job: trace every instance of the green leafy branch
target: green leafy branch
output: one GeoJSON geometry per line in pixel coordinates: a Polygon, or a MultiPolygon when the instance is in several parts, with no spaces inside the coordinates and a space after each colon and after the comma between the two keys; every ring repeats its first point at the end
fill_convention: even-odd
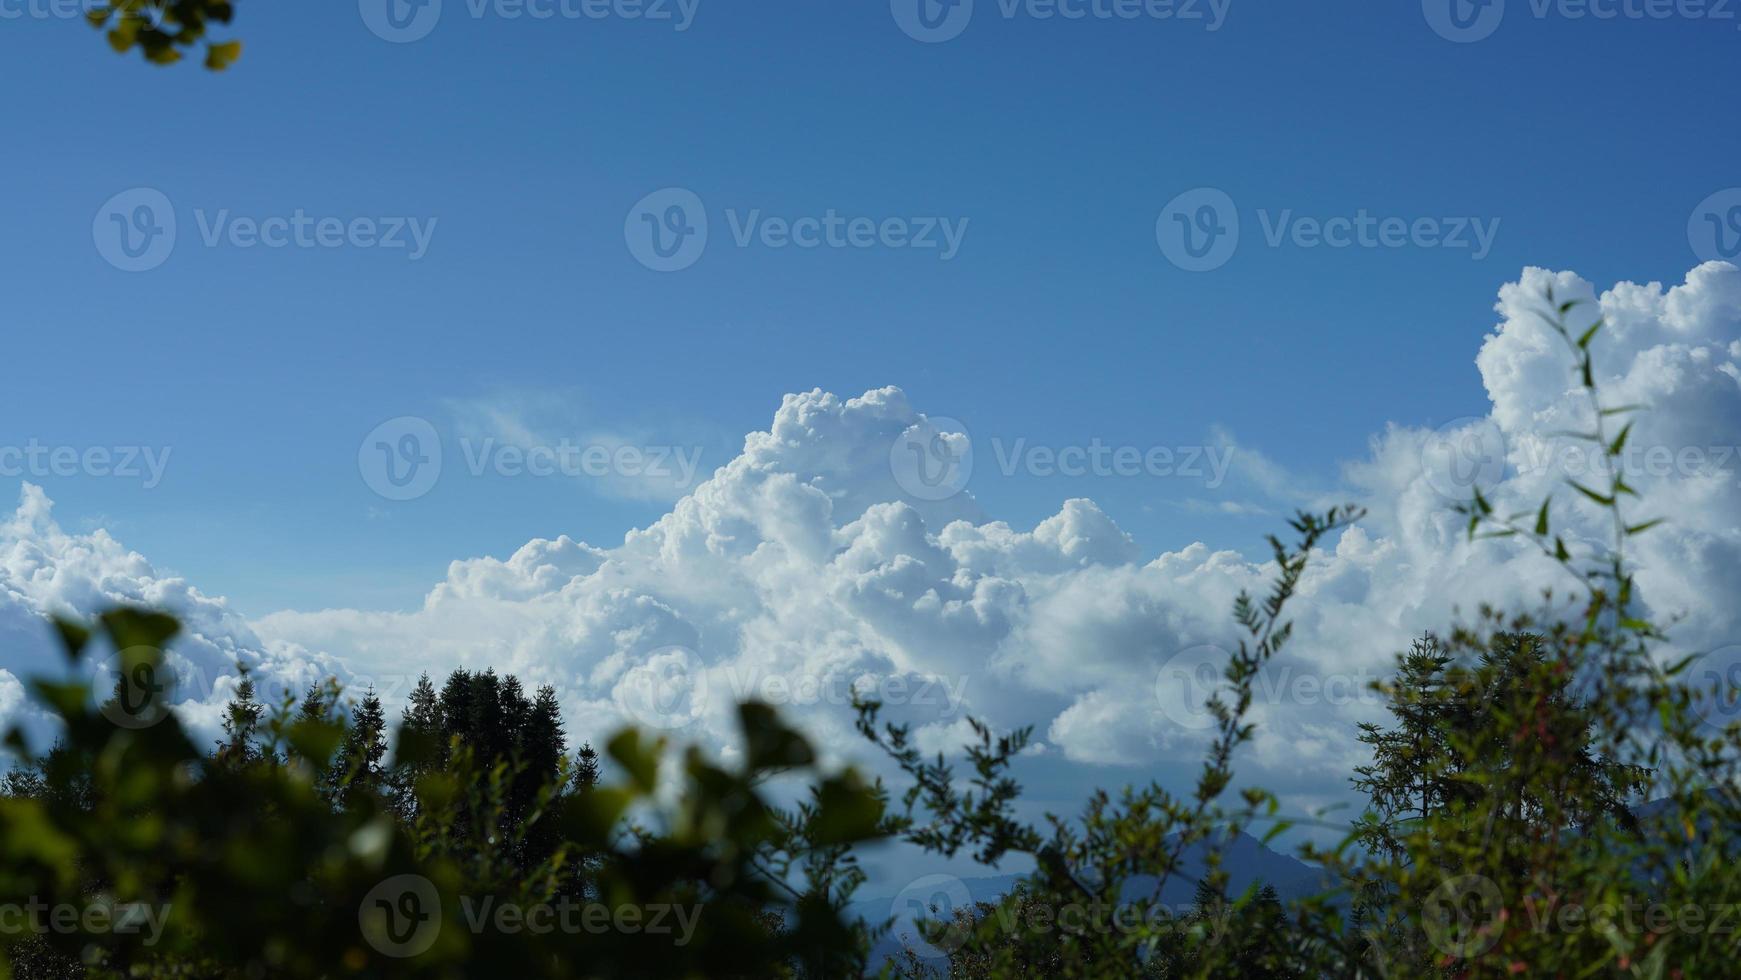
{"type": "Polygon", "coordinates": [[[229,25],[234,17],[234,6],[231,0],[113,0],[89,11],[86,17],[93,27],[107,30],[107,40],[118,54],[138,48],[148,63],[159,65],[173,65],[183,59],[183,49],[193,48],[203,42],[205,46],[205,68],[217,71],[226,70],[241,57],[242,41],[211,41],[206,38],[210,24],[229,25]]]}

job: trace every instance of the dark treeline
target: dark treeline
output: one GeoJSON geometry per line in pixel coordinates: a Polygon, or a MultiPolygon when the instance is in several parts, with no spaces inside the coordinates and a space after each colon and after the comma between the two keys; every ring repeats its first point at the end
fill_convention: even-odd
{"type": "MultiPolygon", "coordinates": [[[[570,756],[565,725],[553,686],[541,686],[529,699],[518,677],[486,671],[453,670],[438,691],[425,672],[411,693],[397,725],[398,753],[389,752],[391,731],[379,695],[370,687],[357,701],[341,706],[341,693],[334,683],[312,686],[288,706],[302,722],[343,722],[344,737],[328,763],[317,768],[316,789],[337,809],[356,808],[367,799],[379,800],[407,827],[424,835],[427,843],[450,854],[506,862],[517,874],[526,875],[552,859],[562,841],[552,823],[536,819],[556,799],[592,789],[599,776],[599,757],[589,742],[570,756]],[[463,774],[485,790],[480,802],[463,796],[435,813],[420,803],[416,789],[423,777],[445,773],[463,774]]],[[[252,683],[244,679],[226,710],[225,734],[214,750],[220,765],[276,765],[285,761],[262,747],[261,726],[267,710],[256,698],[252,683]]]]}

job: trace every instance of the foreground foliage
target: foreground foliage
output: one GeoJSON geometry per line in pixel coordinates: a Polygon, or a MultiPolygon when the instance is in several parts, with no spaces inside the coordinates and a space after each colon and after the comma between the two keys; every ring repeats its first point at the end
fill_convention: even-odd
{"type": "MultiPolygon", "coordinates": [[[[36,692],[61,717],[65,734],[53,753],[12,777],[0,806],[0,897],[29,916],[23,929],[0,929],[11,970],[20,976],[464,976],[481,963],[515,976],[768,976],[800,965],[830,976],[857,971],[863,943],[836,900],[859,873],[841,849],[877,834],[881,803],[874,789],[850,772],[819,774],[812,746],[761,704],[739,710],[746,752],[740,766],[722,769],[691,749],[673,772],[663,744],[628,730],[606,748],[625,780],[601,784],[583,749],[580,767],[555,766],[566,778],[527,782],[528,753],[457,735],[438,745],[413,706],[394,767],[381,766],[379,705],[366,702],[342,725],[316,695],[266,718],[245,688],[231,706],[226,741],[204,753],[155,697],[163,686],[149,683],[177,626],[164,616],[125,610],[102,617],[97,630],[123,660],[115,696],[100,704],[85,684],[36,681],[36,692]],[[763,783],[780,774],[804,774],[813,780],[813,801],[790,814],[770,806],[763,783]],[[777,868],[814,862],[803,887],[793,887],[777,868]]],[[[456,720],[462,730],[490,712],[481,703],[494,675],[460,676],[449,709],[467,702],[479,715],[456,720]]],[[[76,623],[59,624],[69,657],[77,661],[94,638],[76,623]]]]}

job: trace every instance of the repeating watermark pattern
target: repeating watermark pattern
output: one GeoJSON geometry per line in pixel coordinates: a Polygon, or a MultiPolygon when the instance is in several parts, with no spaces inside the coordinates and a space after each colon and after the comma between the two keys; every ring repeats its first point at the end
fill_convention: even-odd
{"type": "MultiPolygon", "coordinates": [[[[737,248],[862,250],[875,249],[933,251],[941,261],[951,261],[959,254],[970,223],[969,217],[847,216],[831,208],[818,215],[783,216],[766,214],[762,208],[743,210],[728,207],[723,214],[732,244],[737,248]]],[[[694,191],[674,186],[656,191],[639,200],[625,218],[624,237],[631,255],[644,266],[658,272],[677,272],[692,266],[703,256],[709,241],[710,220],[705,205],[694,191]]]]}
{"type": "Polygon", "coordinates": [[[34,895],[22,902],[0,903],[0,934],[13,936],[29,934],[141,936],[141,944],[147,947],[155,946],[161,938],[174,905],[137,902],[120,903],[99,901],[82,904],[50,903],[34,895]]]}
{"type": "Polygon", "coordinates": [[[91,681],[91,699],[100,714],[118,727],[135,730],[149,729],[173,715],[173,705],[198,697],[210,688],[209,681],[184,661],[171,659],[164,651],[148,647],[130,647],[95,660],[91,681]]]}
{"type": "Polygon", "coordinates": [[[429,35],[440,21],[444,0],[359,0],[359,12],[364,23],[377,37],[392,43],[408,43],[421,40],[429,35]]]}
{"type": "Polygon", "coordinates": [[[1741,445],[1668,445],[1629,441],[1613,459],[1596,446],[1575,442],[1531,440],[1512,446],[1512,462],[1519,474],[1551,473],[1582,482],[1609,478],[1616,468],[1625,477],[1664,479],[1674,477],[1689,479],[1716,476],[1733,476],[1741,466],[1741,445]]]}
{"type": "Polygon", "coordinates": [[[505,935],[592,934],[634,934],[670,937],[673,946],[682,947],[691,943],[702,912],[702,906],[695,904],[657,903],[612,905],[566,899],[528,905],[498,901],[492,897],[461,896],[459,900],[461,917],[467,929],[475,934],[491,931],[505,935]]]}
{"type": "Polygon", "coordinates": [[[1625,934],[1632,935],[1680,933],[1690,935],[1735,936],[1741,929],[1741,906],[1733,903],[1671,904],[1627,894],[1617,901],[1592,904],[1565,901],[1558,892],[1551,891],[1545,896],[1531,896],[1523,898],[1521,923],[1537,934],[1575,935],[1588,932],[1603,935],[1625,934]]]}
{"type": "MultiPolygon", "coordinates": [[[[1022,19],[1044,22],[1116,21],[1123,22],[1147,21],[1184,24],[1212,33],[1220,30],[1227,20],[1232,0],[989,0],[978,0],[982,9],[995,9],[998,16],[1007,21],[1022,19]]],[[[973,20],[976,0],[891,0],[891,13],[899,28],[911,38],[926,43],[942,43],[959,37],[973,20]]]]}
{"type": "Polygon", "coordinates": [[[138,480],[145,490],[155,489],[163,480],[173,447],[135,446],[88,446],[48,445],[33,437],[23,445],[0,445],[0,477],[14,478],[21,477],[38,479],[84,477],[104,479],[138,480]]]}
{"type": "MultiPolygon", "coordinates": [[[[523,445],[486,437],[457,439],[464,468],[470,477],[598,479],[616,478],[658,480],[684,490],[693,487],[699,475],[703,446],[609,444],[566,438],[547,444],[523,445]]],[[[365,436],[358,449],[358,464],[364,483],[379,496],[396,502],[420,498],[434,489],[444,469],[444,442],[433,424],[421,417],[403,416],[383,422],[365,436]]]]}
{"type": "MultiPolygon", "coordinates": [[[[476,935],[491,932],[505,936],[588,935],[618,934],[668,936],[676,947],[691,943],[703,908],[699,905],[667,903],[609,904],[564,898],[549,902],[527,904],[500,901],[493,896],[459,895],[457,925],[476,935]]],[[[359,926],[366,942],[383,955],[395,958],[413,958],[426,952],[436,944],[446,923],[440,893],[430,880],[414,873],[387,878],[368,892],[358,907],[359,926]]]]}
{"type": "Polygon", "coordinates": [[[1493,489],[1512,471],[1520,478],[1548,475],[1589,485],[1609,479],[1617,468],[1622,476],[1635,480],[1733,478],[1741,468],[1741,445],[1673,445],[1631,439],[1612,457],[1600,446],[1562,438],[1509,440],[1491,417],[1463,417],[1443,424],[1426,436],[1421,448],[1421,470],[1429,486],[1446,501],[1468,504],[1477,488],[1493,489]]]}
{"type": "MultiPolygon", "coordinates": [[[[1095,437],[1084,443],[1040,444],[1021,436],[1010,440],[992,436],[990,446],[997,471],[1004,477],[1025,476],[1039,478],[1151,478],[1201,480],[1208,489],[1221,488],[1230,472],[1236,449],[1231,446],[1190,445],[1172,446],[1121,445],[1095,437]]],[[[947,417],[926,417],[908,427],[896,438],[890,449],[890,468],[900,489],[916,499],[931,501],[945,500],[963,491],[971,477],[975,460],[974,442],[961,422],[947,417]]]]}
{"type": "Polygon", "coordinates": [[[1231,655],[1223,648],[1209,643],[1180,650],[1168,659],[1157,672],[1153,685],[1154,695],[1163,716],[1172,723],[1188,730],[1204,730],[1214,725],[1214,717],[1206,706],[1211,695],[1230,689],[1223,674],[1231,655]]]}
{"type": "Polygon", "coordinates": [[[1201,480],[1208,489],[1218,489],[1224,483],[1232,464],[1235,448],[1231,446],[1143,446],[1110,444],[1095,437],[1085,444],[1056,446],[1031,444],[1021,437],[1008,444],[994,436],[990,443],[999,470],[1005,478],[1021,474],[1037,477],[1155,478],[1201,480]]]}
{"type": "Polygon", "coordinates": [[[432,881],[420,875],[406,874],[392,877],[380,882],[365,895],[358,908],[359,927],[366,942],[383,955],[395,958],[411,958],[428,951],[438,939],[443,926],[441,897],[432,881]]]}
{"type": "Polygon", "coordinates": [[[1206,187],[1185,191],[1170,201],[1157,218],[1155,230],[1157,241],[1164,255],[1176,266],[1188,272],[1207,272],[1225,265],[1237,250],[1240,238],[1240,216],[1236,205],[1227,193],[1219,189],[1206,187]]]}
{"type": "Polygon", "coordinates": [[[574,479],[620,477],[668,480],[683,488],[693,487],[699,470],[703,449],[699,446],[627,445],[605,445],[564,438],[551,445],[524,446],[502,443],[490,436],[478,440],[460,438],[460,445],[469,475],[476,477],[492,473],[501,477],[568,478],[574,479]]]}
{"type": "MultiPolygon", "coordinates": [[[[196,207],[194,217],[201,243],[207,248],[266,249],[345,249],[402,251],[410,261],[419,261],[428,254],[439,219],[397,216],[315,216],[298,207],[288,215],[248,216],[234,214],[227,207],[213,211],[196,207]]],[[[153,188],[136,188],[114,195],[100,208],[93,221],[92,235],[99,254],[115,268],[129,272],[147,272],[164,264],[177,246],[178,225],[175,207],[166,195],[153,188]]]]}
{"type": "Polygon", "coordinates": [[[1423,902],[1423,924],[1429,940],[1440,953],[1455,959],[1477,958],[1492,949],[1506,930],[1523,930],[1539,935],[1575,935],[1589,933],[1606,936],[1680,933],[1690,935],[1734,936],[1741,931],[1741,906],[1733,903],[1669,904],[1625,893],[1616,900],[1590,904],[1565,899],[1562,889],[1543,888],[1520,899],[1515,908],[1507,906],[1502,890],[1493,879],[1477,874],[1465,874],[1443,880],[1423,902]]]}
{"type": "Polygon", "coordinates": [[[0,21],[15,20],[64,20],[85,19],[91,12],[106,9],[113,0],[0,0],[0,21]]]}
{"type": "MultiPolygon", "coordinates": [[[[1236,914],[1231,905],[1216,914],[1204,916],[1204,910],[1191,903],[1139,902],[1130,901],[1042,902],[1029,897],[1017,903],[995,902],[975,926],[983,931],[988,925],[1003,935],[1140,935],[1149,936],[1164,935],[1171,929],[1205,929],[1197,941],[1215,944],[1227,939],[1236,914]]],[[[961,908],[960,895],[947,875],[934,875],[916,882],[916,893],[898,898],[890,914],[907,919],[926,918],[949,925],[939,943],[956,949],[967,935],[945,916],[946,909],[961,908]],[[929,911],[934,903],[937,913],[929,911]]],[[[939,945],[929,944],[913,948],[927,958],[943,955],[939,945]]]]}
{"type": "Polygon", "coordinates": [[[202,242],[208,249],[226,245],[240,249],[256,248],[341,249],[404,251],[409,261],[421,261],[428,253],[439,219],[410,216],[354,217],[312,216],[299,207],[288,216],[274,215],[263,217],[235,216],[226,208],[212,213],[200,208],[194,211],[202,242]]]}
{"type": "MultiPolygon", "coordinates": [[[[1213,644],[1201,644],[1179,650],[1160,667],[1154,679],[1153,693],[1163,718],[1188,731],[1202,731],[1217,724],[1208,702],[1218,693],[1230,704],[1232,688],[1224,673],[1233,656],[1227,649],[1213,644]]],[[[1341,709],[1354,704],[1382,705],[1383,695],[1373,688],[1386,674],[1362,669],[1328,673],[1285,663],[1270,662],[1262,666],[1252,682],[1253,704],[1308,707],[1324,705],[1341,709]]]]}
{"type": "Polygon", "coordinates": [[[864,698],[888,706],[903,706],[928,710],[934,718],[947,719],[961,716],[964,712],[969,675],[927,676],[908,674],[862,675],[801,673],[796,675],[748,668],[732,667],[720,671],[735,703],[753,700],[780,707],[805,707],[819,705],[846,708],[864,698]]]}
{"type": "Polygon", "coordinates": [[[665,730],[683,729],[700,721],[708,707],[709,678],[706,666],[694,650],[682,646],[669,646],[652,651],[643,662],[629,669],[618,681],[612,692],[613,703],[625,717],[642,725],[665,730]]]}
{"type": "Polygon", "coordinates": [[[1341,215],[1324,218],[1296,215],[1291,208],[1273,213],[1265,208],[1257,211],[1267,247],[1278,248],[1288,245],[1302,249],[1330,248],[1335,249],[1436,249],[1468,252],[1472,260],[1483,260],[1491,253],[1502,219],[1498,217],[1460,216],[1375,216],[1362,207],[1350,216],[1341,215]]]}
{"type": "Polygon", "coordinates": [[[1498,31],[1506,16],[1508,5],[1527,10],[1528,15],[1539,22],[1554,19],[1568,21],[1660,21],[1677,20],[1731,22],[1736,21],[1736,7],[1732,0],[1528,0],[1523,4],[1509,0],[1421,0],[1426,22],[1441,38],[1458,43],[1472,43],[1487,39],[1498,31]]]}
{"type": "Polygon", "coordinates": [[[124,272],[146,272],[161,266],[173,252],[177,237],[176,214],[167,196],[154,188],[136,188],[115,194],[103,204],[93,219],[92,235],[99,254],[112,266],[124,272]]]}
{"type": "Polygon", "coordinates": [[[940,43],[952,40],[965,31],[973,16],[975,0],[891,0],[890,5],[893,18],[902,31],[912,38],[925,43],[940,43]]]}
{"type": "Polygon", "coordinates": [[[931,874],[913,880],[892,899],[888,915],[900,921],[912,922],[931,920],[945,925],[940,933],[928,939],[919,935],[911,936],[906,945],[924,959],[942,957],[959,948],[969,937],[970,927],[956,918],[955,913],[959,910],[971,911],[974,907],[970,891],[961,879],[947,874],[931,874]]]}
{"type": "Polygon", "coordinates": [[[1454,503],[1468,503],[1477,488],[1490,488],[1498,484],[1506,473],[1507,441],[1497,423],[1486,417],[1463,417],[1441,425],[1426,437],[1421,449],[1422,472],[1428,485],[1444,500],[1454,503]]]}
{"type": "Polygon", "coordinates": [[[783,708],[822,706],[845,709],[866,698],[885,705],[924,709],[931,718],[944,721],[965,714],[969,675],[782,672],[752,666],[707,666],[693,649],[676,645],[653,650],[643,662],[625,672],[612,691],[612,699],[625,716],[642,725],[665,730],[685,729],[703,720],[713,691],[732,704],[755,701],[783,708]]]}
{"type": "Polygon", "coordinates": [[[972,441],[964,425],[955,418],[925,417],[909,426],[894,440],[890,450],[890,468],[897,485],[915,499],[934,502],[949,499],[964,490],[973,472],[974,458],[972,441]]]}
{"type": "MultiPolygon", "coordinates": [[[[666,27],[678,33],[686,32],[694,25],[701,0],[460,0],[465,16],[475,21],[485,20],[550,22],[609,21],[644,22],[666,27]]],[[[441,21],[444,5],[443,0],[358,0],[363,23],[379,38],[394,43],[409,43],[427,38],[441,21]]]]}
{"type": "Polygon", "coordinates": [[[1707,726],[1719,730],[1727,728],[1730,724],[1741,720],[1741,644],[1730,644],[1704,653],[1690,665],[1685,676],[1685,683],[1698,694],[1693,703],[1693,709],[1707,726]]]}
{"type": "Polygon", "coordinates": [[[1497,31],[1505,15],[1505,0],[1422,0],[1423,13],[1429,25],[1440,36],[1456,43],[1470,43],[1485,39],[1497,31]]]}
{"type": "Polygon", "coordinates": [[[1723,261],[1741,264],[1741,186],[1715,192],[1699,204],[1694,210],[1688,224],[1688,240],[1695,254],[1701,261],[1723,261]]]}
{"type": "Polygon", "coordinates": [[[632,208],[625,219],[624,234],[631,253],[641,264],[656,272],[677,272],[694,265],[705,251],[709,237],[708,216],[704,205],[698,195],[684,188],[666,188],[647,195],[632,208]]]}
{"type": "Polygon", "coordinates": [[[443,444],[433,425],[420,417],[403,416],[382,422],[364,438],[358,449],[359,471],[365,484],[378,495],[391,501],[406,501],[422,497],[433,489],[440,477],[443,460],[443,444]]]}
{"type": "Polygon", "coordinates": [[[1497,943],[1505,916],[1504,898],[1500,889],[1491,879],[1478,875],[1462,875],[1445,880],[1428,895],[1423,906],[1423,926],[1430,943],[1442,954],[1459,959],[1480,956],[1497,943]]]}
{"type": "MultiPolygon", "coordinates": [[[[1473,260],[1484,260],[1492,251],[1502,221],[1499,217],[1375,215],[1363,207],[1348,215],[1317,216],[1301,215],[1290,207],[1277,211],[1261,207],[1255,212],[1265,246],[1274,249],[1289,247],[1305,250],[1355,248],[1372,250],[1429,249],[1467,252],[1473,260]]],[[[1188,272],[1205,272],[1220,268],[1232,259],[1241,241],[1241,213],[1230,195],[1220,189],[1205,187],[1187,191],[1173,198],[1161,211],[1154,227],[1161,253],[1174,265],[1188,272]]]]}

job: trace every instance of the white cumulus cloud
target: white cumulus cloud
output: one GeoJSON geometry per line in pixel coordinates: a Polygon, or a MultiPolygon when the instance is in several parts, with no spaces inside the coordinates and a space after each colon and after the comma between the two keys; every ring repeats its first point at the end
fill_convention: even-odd
{"type": "MultiPolygon", "coordinates": [[[[258,661],[297,679],[311,673],[305,652],[332,657],[394,698],[421,672],[489,666],[558,689],[575,738],[597,738],[624,720],[664,725],[715,746],[731,745],[731,702],[752,695],[783,703],[828,751],[860,753],[848,702],[854,689],[874,692],[933,749],[958,741],[968,712],[1006,728],[1032,724],[1047,754],[1086,764],[1192,767],[1204,727],[1187,714],[1214,681],[1194,671],[1205,650],[1237,641],[1229,611],[1239,590],[1265,591],[1269,558],[1185,542],[1145,563],[1135,542],[1089,499],[1073,499],[1030,530],[990,520],[967,491],[937,502],[910,497],[891,467],[891,446],[925,417],[894,387],[847,399],[819,391],[786,396],[767,431],[749,434],[739,455],[683,496],[664,517],[613,545],[535,539],[509,557],[457,560],[416,611],[284,611],[250,624],[176,578],[162,578],[105,534],[70,537],[53,525],[40,492],[28,487],[19,514],[0,530],[0,631],[56,609],[87,609],[120,599],[166,605],[189,619],[192,657],[258,661]]],[[[1302,584],[1294,642],[1261,682],[1253,717],[1262,726],[1241,775],[1308,800],[1335,796],[1360,758],[1354,723],[1384,714],[1363,690],[1420,631],[1443,628],[1484,601],[1529,605],[1564,573],[1518,541],[1470,542],[1452,501],[1466,474],[1446,446],[1498,447],[1485,490],[1502,507],[1530,509],[1556,487],[1556,513],[1575,547],[1599,544],[1607,525],[1563,485],[1589,464],[1562,433],[1591,421],[1562,344],[1535,315],[1543,289],[1590,301],[1575,322],[1606,316],[1595,350],[1608,398],[1647,406],[1632,435],[1627,477],[1668,525],[1647,534],[1635,555],[1643,597],[1685,650],[1709,649],[1741,640],[1735,596],[1741,583],[1741,367],[1741,269],[1712,262],[1676,286],[1622,284],[1601,293],[1572,274],[1531,269],[1500,291],[1496,325],[1475,359],[1492,405],[1488,417],[1436,432],[1392,424],[1373,436],[1367,456],[1345,465],[1339,494],[1370,509],[1367,520],[1327,542],[1302,584]]],[[[1283,513],[1301,483],[1249,452],[1252,485],[1276,488],[1264,506],[1283,513]]],[[[16,703],[0,676],[0,707],[16,703]]],[[[29,663],[0,661],[14,675],[29,663]]]]}

